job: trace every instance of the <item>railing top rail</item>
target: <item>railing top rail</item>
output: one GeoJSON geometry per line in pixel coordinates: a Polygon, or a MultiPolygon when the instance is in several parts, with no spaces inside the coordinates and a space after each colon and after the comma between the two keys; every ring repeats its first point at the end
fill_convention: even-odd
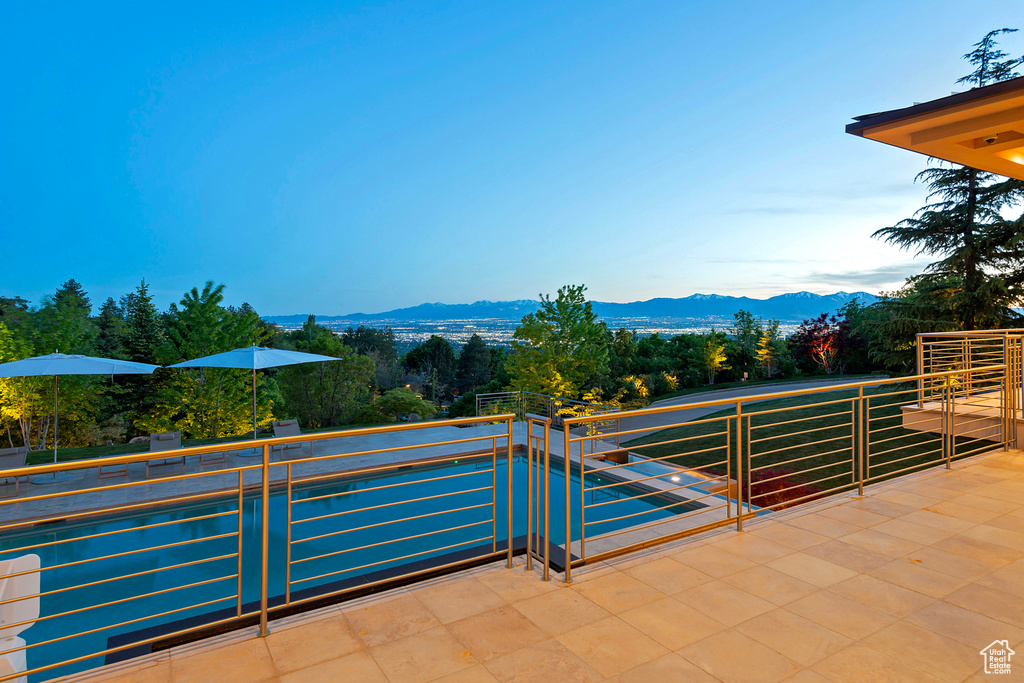
{"type": "Polygon", "coordinates": [[[978,330],[970,331],[931,332],[919,333],[915,336],[919,338],[924,337],[945,337],[950,338],[987,336],[998,337],[1012,335],[1024,335],[1024,328],[1008,328],[1006,329],[978,330]]]}
{"type": "Polygon", "coordinates": [[[563,398],[547,395],[531,392],[520,392],[525,396],[537,397],[545,400],[565,404],[585,406],[596,408],[602,408],[613,411],[618,410],[618,408],[606,404],[602,404],[583,401],[575,399],[563,398]]]}
{"type": "Polygon", "coordinates": [[[734,405],[738,403],[745,403],[844,390],[857,389],[887,384],[915,382],[920,380],[935,379],[957,375],[973,374],[1007,369],[1007,365],[1001,364],[975,368],[929,373],[905,377],[890,378],[788,391],[720,399],[653,408],[649,408],[588,416],[566,417],[563,421],[567,429],[574,425],[590,422],[660,414],[699,408],[734,405]]]}
{"type": "MultiPolygon", "coordinates": [[[[301,443],[341,438],[393,433],[433,428],[491,423],[501,421],[512,422],[517,417],[513,412],[494,415],[408,423],[306,434],[298,436],[278,437],[197,446],[165,451],[150,451],[134,454],[64,461],[54,463],[27,466],[14,469],[0,470],[3,477],[10,477],[61,472],[143,462],[155,459],[175,458],[189,456],[275,446],[294,443],[301,443]]],[[[251,469],[256,465],[247,465],[239,467],[223,469],[213,473],[230,472],[241,469],[251,469]]]]}

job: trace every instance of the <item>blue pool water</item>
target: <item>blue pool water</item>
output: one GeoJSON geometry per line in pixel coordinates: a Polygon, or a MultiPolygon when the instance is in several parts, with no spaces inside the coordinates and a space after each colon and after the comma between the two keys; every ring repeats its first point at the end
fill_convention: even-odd
{"type": "MultiPolygon", "coordinates": [[[[31,644],[72,637],[28,649],[29,668],[99,652],[122,643],[156,635],[152,629],[191,619],[191,625],[234,615],[237,583],[239,528],[241,522],[242,603],[260,601],[261,502],[258,497],[245,496],[240,514],[237,494],[204,505],[148,508],[146,512],[79,523],[55,523],[7,536],[0,543],[0,561],[32,551],[41,557],[42,619],[21,635],[31,644]]],[[[291,591],[294,598],[338,589],[341,582],[467,549],[489,550],[492,542],[507,542],[506,474],[503,462],[494,473],[488,459],[456,460],[439,467],[411,468],[383,476],[346,477],[318,486],[296,487],[293,493],[291,591]],[[497,498],[492,500],[491,479],[497,479],[497,498]]],[[[588,511],[588,520],[645,513],[601,526],[601,533],[678,514],[683,508],[662,509],[658,497],[631,498],[646,491],[617,487],[612,491],[587,492],[588,503],[614,499],[618,502],[588,511]]],[[[268,591],[273,605],[285,594],[288,538],[286,493],[273,491],[270,502],[268,591]]],[[[526,535],[526,461],[520,456],[513,463],[514,500],[513,537],[526,535]]],[[[561,544],[564,536],[564,481],[561,463],[552,467],[551,542],[561,544]]],[[[103,657],[93,657],[30,678],[41,680],[101,665],[103,657]]],[[[579,506],[580,485],[577,478],[572,485],[573,505],[579,506]]]]}

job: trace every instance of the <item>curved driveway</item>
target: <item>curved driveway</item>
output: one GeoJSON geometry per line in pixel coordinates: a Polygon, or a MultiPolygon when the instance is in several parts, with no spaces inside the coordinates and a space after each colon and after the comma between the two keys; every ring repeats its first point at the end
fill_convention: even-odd
{"type": "MultiPolygon", "coordinates": [[[[680,405],[763,394],[771,394],[801,389],[841,385],[886,378],[867,378],[862,376],[854,378],[839,377],[822,379],[734,388],[710,391],[655,401],[650,404],[650,408],[680,405]]],[[[722,410],[723,406],[712,406],[652,415],[646,415],[622,419],[621,430],[646,430],[622,437],[624,441],[636,439],[658,431],[666,426],[694,420],[722,410]]]]}

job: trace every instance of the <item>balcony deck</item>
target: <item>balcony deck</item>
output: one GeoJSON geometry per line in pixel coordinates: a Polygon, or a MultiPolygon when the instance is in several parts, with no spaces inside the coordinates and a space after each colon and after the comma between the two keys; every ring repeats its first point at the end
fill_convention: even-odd
{"type": "MultiPolygon", "coordinates": [[[[719,530],[573,571],[573,584],[541,581],[537,571],[492,565],[271,623],[271,635],[261,640],[252,628],[71,677],[68,681],[375,681],[397,683],[476,681],[832,681],[987,681],[980,651],[994,640],[1007,640],[1014,651],[1024,652],[1024,451],[998,451],[955,462],[952,469],[935,468],[868,487],[863,498],[847,493],[749,522],[743,531],[719,530]]],[[[1024,656],[1011,663],[1018,678],[1024,674],[1024,656]]]]}
{"type": "MultiPolygon", "coordinates": [[[[926,401],[919,405],[902,406],[902,424],[905,429],[934,433],[941,433],[947,420],[951,418],[953,431],[959,435],[966,435],[972,438],[1000,441],[1002,433],[1003,410],[1002,399],[998,392],[987,392],[964,398],[958,398],[952,410],[952,416],[945,413],[950,410],[940,401],[926,401]]],[[[1016,430],[1024,430],[1024,417],[1017,411],[1016,430]]],[[[1016,405],[1020,405],[1018,396],[1016,405]]]]}

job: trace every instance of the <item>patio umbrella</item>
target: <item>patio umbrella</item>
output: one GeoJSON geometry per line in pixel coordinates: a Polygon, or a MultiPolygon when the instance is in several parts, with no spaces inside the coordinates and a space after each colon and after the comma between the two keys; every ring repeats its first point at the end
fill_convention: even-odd
{"type": "MultiPolygon", "coordinates": [[[[69,355],[56,353],[0,364],[0,378],[54,375],[55,400],[54,449],[53,462],[57,463],[57,443],[59,423],[58,405],[59,389],[59,375],[103,375],[126,374],[150,374],[159,366],[141,363],[80,355],[69,355]]],[[[54,473],[52,477],[34,479],[32,483],[51,483],[63,480],[54,473]]]]}
{"type": "Polygon", "coordinates": [[[255,384],[256,370],[303,363],[339,360],[335,357],[279,349],[251,346],[195,359],[167,366],[171,368],[210,367],[245,369],[252,369],[253,425],[253,439],[256,440],[256,401],[255,384]]]}

